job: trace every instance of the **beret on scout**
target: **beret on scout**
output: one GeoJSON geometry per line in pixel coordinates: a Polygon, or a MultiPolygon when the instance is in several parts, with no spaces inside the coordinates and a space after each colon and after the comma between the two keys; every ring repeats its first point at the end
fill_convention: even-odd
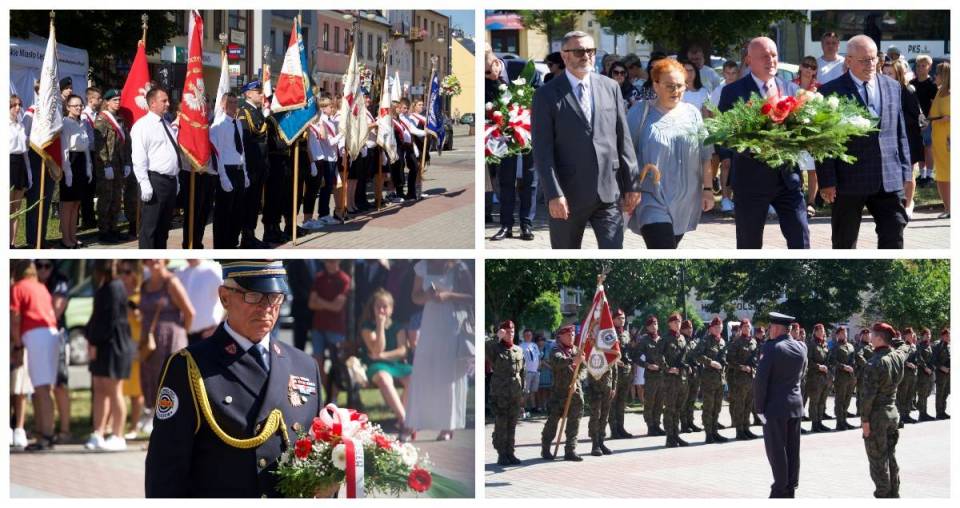
{"type": "Polygon", "coordinates": [[[119,98],[121,94],[120,95],[120,91],[114,88],[111,88],[104,94],[103,99],[106,101],[112,100],[114,98],[119,98]]]}
{"type": "Polygon", "coordinates": [[[889,339],[897,336],[897,332],[893,327],[886,323],[879,322],[873,325],[872,330],[875,333],[884,334],[888,340],[889,339]]]}
{"type": "Polygon", "coordinates": [[[648,326],[659,322],[656,316],[652,315],[650,316],[649,316],[645,322],[646,323],[644,324],[648,326]]]}
{"type": "Polygon", "coordinates": [[[515,328],[515,323],[511,320],[506,320],[501,323],[499,327],[500,329],[504,329],[515,328]]]}
{"type": "Polygon", "coordinates": [[[715,326],[722,325],[722,320],[718,317],[720,316],[714,316],[714,317],[710,322],[709,326],[711,327],[715,326]]]}
{"type": "Polygon", "coordinates": [[[681,322],[682,320],[682,316],[677,312],[673,312],[668,318],[668,323],[673,322],[681,322]]]}
{"type": "Polygon", "coordinates": [[[574,333],[575,331],[575,326],[572,324],[561,327],[558,331],[557,334],[570,333],[574,333]]]}

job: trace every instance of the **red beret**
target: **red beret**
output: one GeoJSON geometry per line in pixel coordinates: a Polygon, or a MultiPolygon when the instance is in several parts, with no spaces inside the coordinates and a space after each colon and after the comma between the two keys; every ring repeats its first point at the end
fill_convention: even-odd
{"type": "Polygon", "coordinates": [[[872,331],[876,333],[885,333],[891,338],[897,336],[897,332],[893,327],[886,323],[878,322],[872,326],[872,331]]]}
{"type": "Polygon", "coordinates": [[[950,335],[948,334],[950,333],[949,328],[942,328],[940,332],[940,336],[950,335]]]}
{"type": "Polygon", "coordinates": [[[515,327],[514,323],[510,320],[506,320],[501,323],[499,327],[500,329],[504,329],[515,328],[515,327]]]}
{"type": "Polygon", "coordinates": [[[574,333],[575,331],[575,327],[573,324],[569,324],[560,328],[557,333],[561,334],[569,332],[570,333],[574,333]]]}
{"type": "Polygon", "coordinates": [[[614,319],[615,318],[620,317],[622,316],[625,317],[625,313],[622,309],[618,308],[613,314],[614,319]]]}
{"type": "Polygon", "coordinates": [[[684,320],[681,324],[681,329],[691,329],[693,328],[693,324],[691,320],[684,320]]]}
{"type": "Polygon", "coordinates": [[[814,329],[824,329],[824,325],[822,323],[818,323],[814,325],[814,329]]]}
{"type": "Polygon", "coordinates": [[[718,317],[720,316],[714,316],[714,317],[710,322],[709,326],[711,327],[715,326],[722,325],[722,320],[718,317]]]}
{"type": "Polygon", "coordinates": [[[907,327],[903,329],[902,334],[905,335],[909,334],[913,334],[915,333],[912,327],[907,327]]]}
{"type": "Polygon", "coordinates": [[[653,324],[658,322],[657,316],[652,315],[647,318],[647,319],[645,323],[646,326],[653,324]]]}
{"type": "Polygon", "coordinates": [[[749,326],[751,324],[750,319],[746,318],[742,318],[740,321],[740,325],[742,326],[745,325],[749,326]]]}
{"type": "Polygon", "coordinates": [[[670,322],[674,322],[674,321],[678,322],[682,321],[682,316],[677,312],[675,312],[670,315],[668,319],[668,323],[670,322]]]}

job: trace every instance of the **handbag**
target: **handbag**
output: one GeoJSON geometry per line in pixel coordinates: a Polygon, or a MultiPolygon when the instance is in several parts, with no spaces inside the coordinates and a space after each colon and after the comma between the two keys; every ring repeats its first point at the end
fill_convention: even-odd
{"type": "Polygon", "coordinates": [[[147,361],[157,349],[157,343],[155,335],[155,331],[161,307],[157,305],[149,330],[145,339],[140,341],[139,348],[139,357],[141,361],[147,361]]]}

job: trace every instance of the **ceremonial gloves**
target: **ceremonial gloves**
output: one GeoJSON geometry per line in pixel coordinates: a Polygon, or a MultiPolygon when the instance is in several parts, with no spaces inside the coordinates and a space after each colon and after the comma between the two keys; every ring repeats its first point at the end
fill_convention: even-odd
{"type": "Polygon", "coordinates": [[[108,181],[112,181],[114,178],[114,172],[112,167],[108,166],[107,165],[104,169],[105,177],[108,181]]]}
{"type": "Polygon", "coordinates": [[[123,169],[123,177],[125,178],[129,177],[130,174],[132,170],[132,167],[128,165],[125,165],[123,169]]]}

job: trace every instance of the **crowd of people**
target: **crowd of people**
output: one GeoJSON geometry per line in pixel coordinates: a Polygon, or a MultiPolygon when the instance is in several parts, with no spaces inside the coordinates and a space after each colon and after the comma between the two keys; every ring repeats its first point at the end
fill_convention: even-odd
{"type": "MultiPolygon", "coordinates": [[[[473,369],[473,274],[464,262],[448,260],[323,260],[286,260],[290,275],[289,293],[270,303],[279,307],[288,296],[294,348],[310,350],[321,376],[320,393],[324,403],[337,403],[338,392],[347,391],[347,406],[361,410],[360,388],[376,387],[395,416],[397,434],[404,442],[414,437],[417,430],[439,430],[438,439],[446,440],[466,425],[468,379],[473,369]]],[[[92,431],[85,444],[86,449],[113,451],[126,449],[126,441],[151,435],[159,405],[158,397],[168,359],[180,350],[208,339],[225,326],[227,315],[219,292],[225,285],[220,265],[210,261],[192,260],[174,270],[165,259],[143,260],[96,260],[92,262],[92,311],[83,331],[88,343],[88,366],[92,379],[92,431]]],[[[11,262],[11,446],[32,451],[52,449],[57,443],[71,442],[68,376],[69,356],[63,315],[68,306],[71,281],[52,260],[16,260],[11,262]],[[33,402],[34,442],[29,444],[25,428],[27,398],[33,402]],[[59,433],[54,426],[54,398],[60,418],[59,433]]],[[[279,324],[269,334],[277,340],[279,324]]]]}
{"type": "MultiPolygon", "coordinates": [[[[428,129],[423,100],[404,97],[392,103],[393,128],[398,158],[392,164],[377,142],[377,111],[366,95],[366,112],[370,128],[359,156],[345,163],[344,137],[339,132],[340,95],[318,93],[316,114],[302,137],[290,146],[283,139],[260,81],[246,82],[239,95],[229,92],[220,99],[222,112],[215,114],[213,104],[208,107],[212,161],[195,172],[192,225],[189,221],[191,162],[175,142],[181,117],[167,92],[155,83],[145,97],[149,112],[130,126],[120,111],[121,91],[88,86],[85,99],[73,93],[71,77],[58,82],[65,114],[59,142],[63,153],[62,176],[58,185],[47,175],[45,183],[40,246],[46,246],[47,224],[52,215],[59,218],[61,238],[53,247],[70,249],[84,247],[77,230],[96,230],[99,244],[113,244],[138,240],[140,248],[165,248],[176,217],[180,217],[184,230],[182,248],[203,248],[206,228],[212,221],[213,239],[206,248],[266,248],[289,242],[297,226],[297,237],[340,223],[389,203],[422,200],[422,174],[430,160],[429,151],[436,148],[436,136],[428,129]],[[293,216],[293,166],[295,145],[299,143],[297,216],[293,216]],[[255,236],[258,219],[264,226],[262,238],[255,236]],[[346,182],[341,176],[346,165],[346,182]]],[[[11,247],[37,247],[41,160],[29,142],[35,106],[26,107],[19,96],[10,97],[11,247]],[[24,228],[25,244],[16,245],[18,226],[24,228]]]]}
{"type": "MultiPolygon", "coordinates": [[[[539,188],[549,211],[551,245],[555,248],[579,248],[586,223],[591,223],[601,248],[622,248],[624,227],[641,236],[648,248],[677,248],[684,235],[696,229],[702,213],[713,209],[716,196],[720,196],[720,213],[734,216],[738,248],[761,248],[765,220],[777,217],[789,248],[810,248],[808,221],[824,203],[830,202],[833,248],[855,247],[865,205],[877,221],[880,248],[903,248],[903,230],[913,214],[915,188],[935,182],[945,209],[940,218],[950,217],[948,134],[949,130],[950,62],[940,62],[934,70],[929,55],[917,56],[913,70],[895,46],[879,55],[875,41],[864,34],[847,40],[847,54],[840,55],[838,34],[826,31],[821,40],[823,57],[804,56],[793,82],[778,77],[778,49],[773,41],[761,36],[744,45],[739,60],[724,61],[720,74],[710,66],[703,46],[693,43],[672,57],[656,50],[644,65],[637,55],[607,55],[597,63],[595,41],[585,32],[570,32],[563,38],[562,49],[544,58],[550,72],[532,84],[537,87],[532,114],[533,151],[525,156],[504,158],[499,165],[488,165],[486,220],[492,222],[493,198],[500,202],[500,229],[489,239],[497,241],[513,237],[514,211],[519,200],[520,239],[532,240],[539,188]],[[793,95],[800,89],[857,98],[880,120],[880,132],[847,147],[860,161],[851,165],[829,159],[819,164],[808,156],[796,167],[770,168],[739,152],[703,143],[704,119],[755,93],[763,97],[793,95]],[[589,92],[592,86],[604,91],[583,102],[579,87],[589,92]],[[869,83],[865,97],[855,83],[869,83]],[[592,146],[585,160],[581,146],[592,146]],[[577,129],[584,120],[593,128],[577,129]],[[879,107],[881,96],[891,103],[879,107]]],[[[498,96],[497,86],[515,78],[489,47],[486,56],[486,102],[498,96]]]]}

